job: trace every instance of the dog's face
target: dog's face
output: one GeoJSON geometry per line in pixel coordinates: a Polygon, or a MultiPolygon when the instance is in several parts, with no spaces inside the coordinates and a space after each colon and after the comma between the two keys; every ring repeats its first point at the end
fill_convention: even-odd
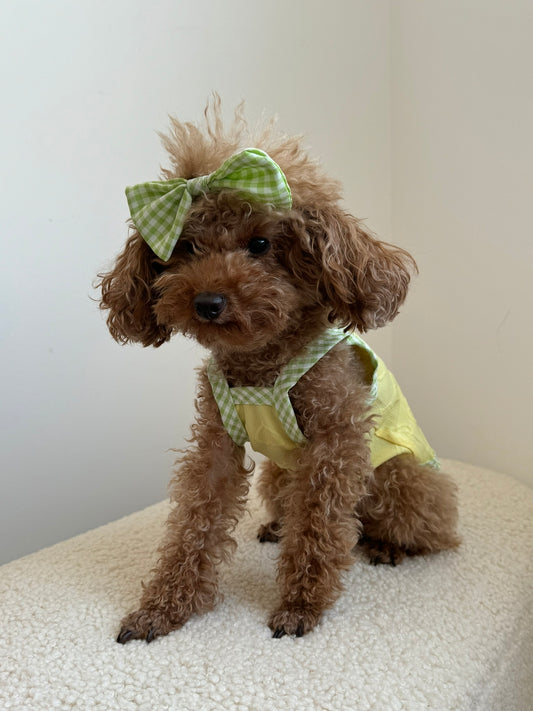
{"type": "Polygon", "coordinates": [[[303,286],[282,261],[291,237],[282,214],[249,205],[227,192],[201,198],[191,210],[173,255],[153,284],[154,295],[153,312],[158,325],[170,331],[178,331],[193,337],[201,344],[212,349],[237,350],[255,350],[274,340],[301,321],[303,313],[317,307],[309,290],[303,286]]]}

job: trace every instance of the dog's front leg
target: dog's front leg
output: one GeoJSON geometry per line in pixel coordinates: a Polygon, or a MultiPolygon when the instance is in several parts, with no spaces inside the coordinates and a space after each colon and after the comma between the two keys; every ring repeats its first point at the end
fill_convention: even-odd
{"type": "Polygon", "coordinates": [[[367,464],[362,461],[358,469],[357,462],[346,458],[347,452],[343,452],[341,431],[335,446],[326,448],[323,441],[318,445],[309,444],[300,458],[292,483],[288,488],[285,512],[281,530],[281,551],[278,569],[278,579],[281,590],[281,604],[270,618],[269,625],[277,639],[286,634],[300,636],[313,629],[320,619],[323,611],[334,603],[342,588],[341,573],[353,563],[353,552],[361,528],[354,514],[355,508],[363,493],[367,464]]]}
{"type": "Polygon", "coordinates": [[[222,424],[217,407],[211,396],[210,389],[203,376],[197,401],[198,415],[193,431],[194,446],[185,453],[171,487],[171,499],[175,505],[168,518],[166,536],[159,549],[160,557],[150,582],[144,586],[139,609],[124,618],[117,641],[123,643],[133,639],[144,639],[148,642],[182,626],[191,615],[213,609],[217,600],[217,577],[216,564],[227,558],[235,544],[231,533],[244,507],[248,488],[248,476],[250,472],[244,465],[244,449],[236,446],[228,436],[222,424]]]}

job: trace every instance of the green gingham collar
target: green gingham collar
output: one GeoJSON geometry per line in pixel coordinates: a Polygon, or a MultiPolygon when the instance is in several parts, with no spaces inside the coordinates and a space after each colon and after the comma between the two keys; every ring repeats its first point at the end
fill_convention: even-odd
{"type": "Polygon", "coordinates": [[[181,234],[187,214],[194,198],[205,193],[228,189],[235,190],[246,198],[279,208],[290,208],[292,204],[291,192],[285,176],[278,165],[264,152],[255,148],[248,148],[232,156],[211,174],[188,179],[179,178],[166,181],[154,181],[127,187],[126,194],[132,219],[140,234],[157,256],[164,261],[168,261],[181,234]]]}

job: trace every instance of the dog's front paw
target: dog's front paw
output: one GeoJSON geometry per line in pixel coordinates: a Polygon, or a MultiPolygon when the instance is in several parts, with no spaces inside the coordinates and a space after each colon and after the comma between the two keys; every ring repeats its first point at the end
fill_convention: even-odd
{"type": "Polygon", "coordinates": [[[122,620],[119,634],[116,641],[122,645],[133,639],[144,639],[148,643],[152,642],[156,637],[163,636],[174,630],[182,626],[186,620],[177,616],[166,610],[154,608],[152,609],[141,609],[128,615],[122,620]]]}
{"type": "Polygon", "coordinates": [[[304,607],[295,607],[290,609],[281,609],[275,612],[271,617],[268,625],[273,632],[273,638],[280,638],[286,635],[301,637],[315,627],[319,621],[321,615],[304,607]]]}

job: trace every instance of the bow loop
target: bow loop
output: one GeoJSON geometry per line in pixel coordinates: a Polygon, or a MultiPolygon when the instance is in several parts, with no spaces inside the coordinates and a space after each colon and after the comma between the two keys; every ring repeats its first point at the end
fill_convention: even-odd
{"type": "Polygon", "coordinates": [[[236,191],[252,201],[258,201],[279,208],[290,208],[292,204],[291,192],[285,176],[278,165],[265,153],[258,149],[250,148],[233,155],[211,174],[194,178],[188,180],[180,178],[167,181],[155,181],[127,187],[126,194],[132,219],[143,238],[161,260],[168,261],[181,234],[187,214],[193,199],[205,193],[228,189],[236,191]]]}

